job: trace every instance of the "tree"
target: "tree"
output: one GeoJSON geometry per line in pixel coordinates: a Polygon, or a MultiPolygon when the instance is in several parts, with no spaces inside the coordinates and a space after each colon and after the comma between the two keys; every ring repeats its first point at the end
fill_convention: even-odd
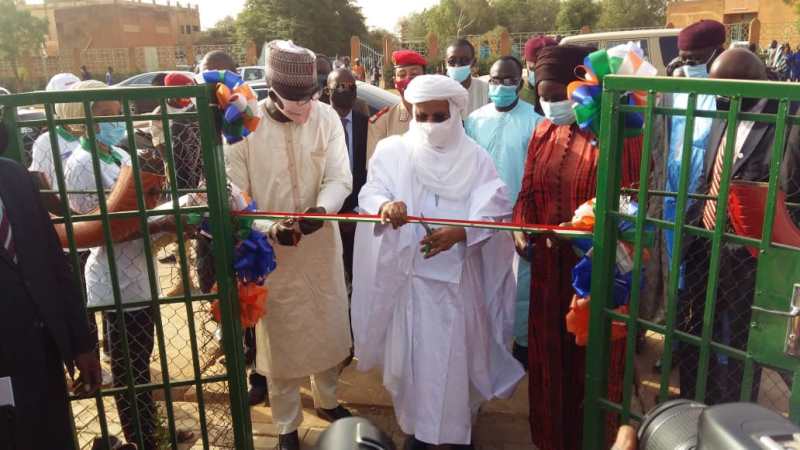
{"type": "Polygon", "coordinates": [[[426,9],[416,13],[412,13],[400,19],[398,23],[399,32],[402,40],[406,41],[414,39],[421,39],[425,37],[429,30],[428,25],[428,17],[430,14],[430,9],[426,9]]]}
{"type": "Polygon", "coordinates": [[[442,0],[439,4],[431,8],[426,9],[421,12],[408,15],[400,20],[400,33],[403,40],[422,39],[430,32],[434,32],[441,39],[445,40],[466,35],[474,35],[481,34],[493,29],[497,23],[495,8],[486,0],[442,0]]]}
{"type": "Polygon", "coordinates": [[[0,0],[0,9],[3,13],[0,17],[0,59],[6,60],[11,66],[16,85],[14,90],[19,90],[21,79],[19,71],[19,67],[22,57],[34,55],[41,51],[48,28],[48,23],[46,19],[42,19],[32,16],[28,10],[18,9],[15,0],[0,0]]]}
{"type": "Polygon", "coordinates": [[[213,27],[212,27],[202,32],[196,42],[199,45],[222,44],[227,44],[235,41],[237,36],[236,21],[233,17],[228,16],[217,22],[213,27]]]}
{"type": "Polygon", "coordinates": [[[383,49],[384,41],[388,38],[390,42],[397,42],[397,37],[393,34],[387,30],[379,28],[369,30],[367,34],[367,38],[365,44],[378,51],[382,53],[383,49]]]}
{"type": "Polygon", "coordinates": [[[565,31],[578,30],[585,26],[594,27],[598,20],[601,12],[601,6],[597,4],[592,0],[564,0],[562,3],[556,19],[556,26],[559,31],[565,31]]]}
{"type": "Polygon", "coordinates": [[[319,52],[331,55],[340,54],[349,54],[351,36],[356,35],[363,39],[367,37],[367,32],[363,14],[353,0],[247,0],[244,9],[237,19],[237,33],[241,41],[254,41],[259,46],[273,39],[291,39],[298,44],[319,52]]]}
{"type": "Polygon", "coordinates": [[[610,29],[621,29],[639,27],[649,27],[664,26],[666,19],[666,14],[667,0],[602,0],[602,11],[597,25],[599,29],[609,30],[610,29]]]}
{"type": "Polygon", "coordinates": [[[554,29],[561,2],[558,0],[496,0],[493,4],[496,10],[497,20],[498,24],[507,28],[511,33],[528,32],[527,33],[552,31],[554,29]]]}

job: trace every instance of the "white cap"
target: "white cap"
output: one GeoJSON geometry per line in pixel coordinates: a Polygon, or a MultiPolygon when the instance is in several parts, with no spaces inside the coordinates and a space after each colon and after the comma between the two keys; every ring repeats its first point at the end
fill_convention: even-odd
{"type": "Polygon", "coordinates": [[[49,81],[46,87],[46,91],[56,91],[67,90],[77,83],[81,80],[75,75],[71,73],[60,73],[53,76],[49,81]]]}

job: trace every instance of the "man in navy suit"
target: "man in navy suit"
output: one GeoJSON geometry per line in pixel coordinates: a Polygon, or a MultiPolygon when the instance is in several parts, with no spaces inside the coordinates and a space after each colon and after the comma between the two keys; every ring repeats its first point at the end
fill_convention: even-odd
{"type": "MultiPolygon", "coordinates": [[[[70,266],[33,180],[25,168],[12,160],[0,157],[0,284],[2,291],[0,298],[0,412],[0,449],[73,449],[74,443],[64,373],[65,363],[71,375],[78,368],[80,393],[90,396],[101,384],[100,366],[95,351],[96,341],[90,332],[84,303],[70,266]],[[9,397],[13,397],[13,406],[9,405],[9,397]]],[[[0,155],[6,146],[8,134],[0,122],[0,155]]]]}

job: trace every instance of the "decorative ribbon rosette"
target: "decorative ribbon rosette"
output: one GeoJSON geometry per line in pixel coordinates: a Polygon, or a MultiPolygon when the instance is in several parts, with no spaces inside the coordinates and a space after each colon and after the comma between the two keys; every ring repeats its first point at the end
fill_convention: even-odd
{"type": "Polygon", "coordinates": [[[260,121],[258,113],[258,100],[257,96],[250,86],[237,74],[230,71],[207,71],[202,74],[203,81],[210,84],[217,84],[216,94],[219,105],[223,112],[222,134],[228,144],[236,143],[255,131],[260,121]]]}
{"type": "MultiPolygon", "coordinates": [[[[575,335],[576,345],[584,346],[588,343],[590,290],[592,265],[592,239],[578,239],[573,241],[573,246],[581,258],[572,270],[572,284],[575,291],[569,311],[566,316],[567,331],[575,335]]],[[[632,283],[633,255],[634,247],[629,242],[633,240],[634,224],[627,221],[620,221],[619,225],[620,239],[617,243],[616,252],[616,262],[614,275],[613,298],[616,311],[623,314],[627,313],[630,289],[632,283]]],[[[572,219],[572,226],[593,229],[595,223],[594,206],[595,200],[591,199],[580,206],[572,219]]],[[[624,196],[620,203],[620,213],[630,215],[636,215],[638,208],[637,203],[624,196]]],[[[623,322],[612,321],[611,340],[624,338],[626,334],[626,326],[623,322]]],[[[648,227],[645,231],[644,246],[650,246],[653,236],[652,227],[648,227]]],[[[649,251],[645,248],[643,252],[644,263],[649,259],[649,251]]]]}
{"type": "MultiPolygon", "coordinates": [[[[265,234],[253,228],[253,218],[233,217],[236,228],[233,266],[236,273],[241,325],[246,328],[254,326],[266,312],[267,289],[264,283],[268,275],[276,269],[275,253],[265,234]]],[[[228,189],[230,210],[238,212],[247,212],[256,210],[255,202],[251,201],[247,195],[234,185],[229,182],[228,189]]],[[[199,226],[202,234],[209,238],[214,238],[210,233],[208,218],[196,215],[189,220],[199,226]]],[[[212,303],[212,313],[218,322],[221,318],[218,300],[212,303]]],[[[203,201],[198,199],[198,203],[203,201]]]]}
{"type": "MultiPolygon", "coordinates": [[[[571,82],[567,87],[568,98],[572,101],[577,122],[581,129],[591,129],[595,134],[599,134],[600,117],[603,79],[608,75],[620,75],[645,77],[657,75],[657,69],[644,59],[644,53],[637,43],[630,42],[606,49],[599,50],[589,54],[584,60],[584,65],[576,69],[584,72],[583,77],[578,81],[571,82]]],[[[628,112],[625,116],[625,125],[627,130],[639,133],[643,125],[643,118],[641,114],[628,112]]],[[[627,94],[628,103],[632,105],[644,105],[646,100],[646,93],[636,91],[627,94]]]]}

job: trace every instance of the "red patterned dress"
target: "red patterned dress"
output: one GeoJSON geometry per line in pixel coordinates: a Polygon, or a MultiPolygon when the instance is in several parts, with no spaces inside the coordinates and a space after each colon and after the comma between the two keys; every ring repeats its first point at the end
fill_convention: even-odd
{"type": "MultiPolygon", "coordinates": [[[[529,369],[530,423],[533,443],[541,450],[577,450],[581,448],[585,365],[585,347],[576,346],[574,336],[566,332],[565,319],[574,292],[571,283],[571,269],[579,261],[569,241],[537,236],[534,240],[529,318],[529,369]]],[[[530,142],[522,187],[514,211],[515,222],[557,225],[569,221],[578,206],[596,196],[598,145],[593,133],[580,130],[577,126],[557,126],[545,119],[537,128],[530,142]]],[[[641,137],[625,139],[622,174],[623,187],[638,182],[642,141],[641,137]]],[[[609,395],[612,400],[620,400],[624,352],[624,339],[613,344],[609,382],[609,395]]]]}

